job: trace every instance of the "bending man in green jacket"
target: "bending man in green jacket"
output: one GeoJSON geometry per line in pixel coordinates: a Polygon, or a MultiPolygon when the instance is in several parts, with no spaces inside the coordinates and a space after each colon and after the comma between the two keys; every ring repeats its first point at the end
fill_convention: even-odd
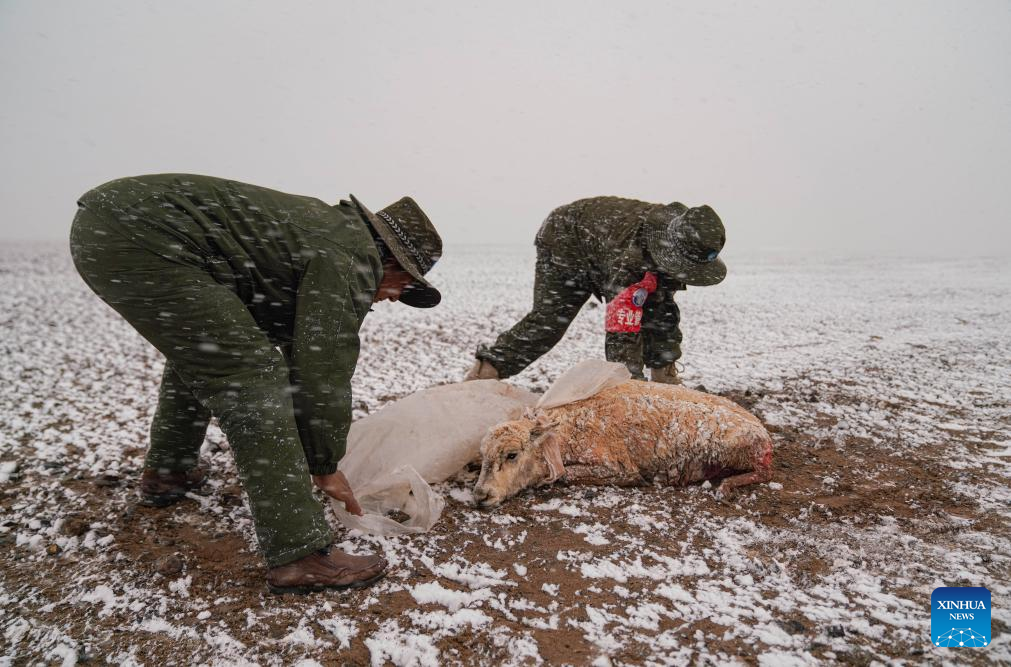
{"type": "Polygon", "coordinates": [[[705,286],[721,283],[726,274],[726,265],[717,257],[725,244],[725,231],[719,216],[707,205],[691,208],[677,202],[665,205],[613,197],[595,197],[563,205],[550,213],[536,236],[537,259],[532,309],[521,321],[499,336],[492,347],[479,347],[476,361],[465,379],[507,378],[520,372],[558,343],[589,296],[608,301],[605,323],[605,359],[626,364],[634,378],[644,379],[643,366],[649,367],[652,381],[680,383],[674,362],[681,357],[680,313],[673,296],[688,285],[705,286]]]}
{"type": "Polygon", "coordinates": [[[321,505],[312,495],[312,483],[356,513],[362,512],[337,464],[344,453],[351,417],[351,381],[359,351],[358,331],[372,303],[387,299],[418,307],[437,306],[442,296],[424,277],[441,255],[441,238],[415,201],[406,197],[374,215],[353,197],[333,207],[318,200],[213,177],[172,174],[120,179],[83,194],[70,235],[74,264],[88,285],[167,358],[141,483],[141,501],[159,507],[177,501],[204,480],[197,460],[210,417],[216,417],[229,442],[254,519],[258,541],[268,565],[267,585],[276,592],[365,586],[383,576],[388,565],[382,557],[353,557],[331,548],[332,536],[321,505]]]}

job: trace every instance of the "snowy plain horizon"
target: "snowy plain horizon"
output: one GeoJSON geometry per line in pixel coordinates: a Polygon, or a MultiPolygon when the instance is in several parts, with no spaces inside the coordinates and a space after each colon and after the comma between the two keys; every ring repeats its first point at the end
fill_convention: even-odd
{"type": "MultiPolygon", "coordinates": [[[[945,254],[940,251],[919,252],[892,250],[883,250],[868,252],[846,249],[816,248],[794,248],[782,246],[756,246],[740,249],[732,248],[732,239],[720,255],[729,265],[728,277],[732,277],[734,261],[759,262],[834,262],[857,261],[962,262],[1003,260],[1011,257],[1011,248],[990,248],[985,251],[961,255],[945,254]]],[[[440,262],[451,261],[456,251],[469,252],[484,248],[521,253],[526,249],[532,257],[535,253],[532,234],[529,242],[510,241],[502,242],[445,242],[440,262]]],[[[16,249],[37,247],[50,249],[68,244],[67,239],[53,238],[16,238],[0,239],[0,248],[16,249]]]]}

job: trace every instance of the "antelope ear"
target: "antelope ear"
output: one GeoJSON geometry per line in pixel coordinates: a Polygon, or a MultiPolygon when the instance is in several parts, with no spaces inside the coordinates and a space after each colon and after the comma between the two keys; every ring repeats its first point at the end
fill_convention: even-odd
{"type": "Polygon", "coordinates": [[[542,437],[542,452],[549,469],[549,477],[544,484],[551,484],[566,474],[566,470],[563,463],[558,439],[554,434],[549,432],[542,437]]]}
{"type": "Polygon", "coordinates": [[[560,421],[558,419],[550,417],[548,414],[542,411],[538,411],[534,416],[536,421],[536,426],[538,430],[545,431],[549,430],[559,425],[560,421]]]}

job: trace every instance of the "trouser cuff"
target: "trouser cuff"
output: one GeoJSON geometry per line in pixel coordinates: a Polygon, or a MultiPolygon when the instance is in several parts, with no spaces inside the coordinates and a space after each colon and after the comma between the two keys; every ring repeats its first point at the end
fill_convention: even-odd
{"type": "Polygon", "coordinates": [[[152,469],[160,471],[177,472],[183,472],[191,470],[199,465],[199,453],[179,456],[153,454],[150,449],[144,461],[144,467],[147,469],[152,469]]]}
{"type": "Polygon", "coordinates": [[[264,553],[265,560],[269,568],[281,566],[298,560],[332,544],[333,538],[331,531],[327,529],[314,531],[303,545],[269,553],[264,553]]]}

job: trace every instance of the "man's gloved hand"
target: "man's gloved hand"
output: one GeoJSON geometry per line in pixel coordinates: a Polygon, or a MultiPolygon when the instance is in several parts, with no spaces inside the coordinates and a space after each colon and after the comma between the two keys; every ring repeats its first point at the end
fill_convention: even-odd
{"type": "Polygon", "coordinates": [[[487,360],[477,359],[464,378],[464,381],[491,379],[499,379],[498,371],[487,360]]]}
{"type": "Polygon", "coordinates": [[[680,385],[682,382],[678,374],[676,363],[672,363],[667,366],[651,369],[651,381],[660,383],[680,385]]]}

